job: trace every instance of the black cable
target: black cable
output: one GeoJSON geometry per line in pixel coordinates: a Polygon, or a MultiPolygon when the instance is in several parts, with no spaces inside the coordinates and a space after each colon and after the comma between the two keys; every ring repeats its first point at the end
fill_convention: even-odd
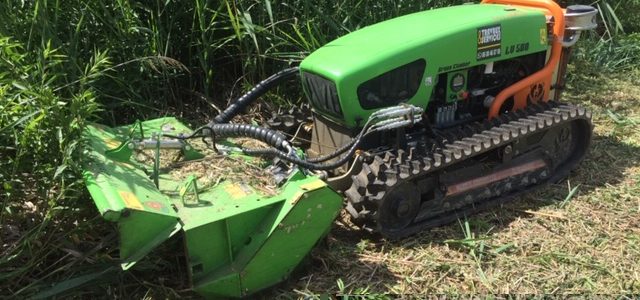
{"type": "Polygon", "coordinates": [[[352,139],[349,143],[345,144],[333,152],[326,155],[316,157],[307,159],[308,162],[316,163],[319,162],[323,162],[334,158],[338,156],[339,156],[346,151],[355,143],[356,139],[352,139]]]}
{"type": "Polygon", "coordinates": [[[179,134],[181,135],[164,134],[163,132],[162,136],[175,139],[184,140],[202,137],[207,137],[207,135],[201,134],[205,129],[210,129],[210,127],[208,126],[201,126],[192,132],[191,134],[187,135],[179,134]]]}
{"type": "Polygon", "coordinates": [[[361,140],[369,134],[375,132],[374,131],[364,133],[361,137],[357,139],[349,149],[347,153],[337,161],[330,163],[323,163],[319,164],[288,155],[288,154],[273,148],[263,149],[243,149],[243,152],[248,155],[260,155],[275,156],[279,158],[288,162],[293,163],[302,167],[306,169],[313,170],[331,170],[336,168],[342,165],[348,161],[356,150],[357,146],[360,144],[361,140]]]}
{"type": "Polygon", "coordinates": [[[267,78],[259,83],[249,91],[231,103],[227,108],[214,118],[215,119],[207,125],[219,124],[228,122],[241,111],[277,85],[295,75],[299,73],[299,67],[293,67],[281,71],[267,78]]]}
{"type": "Polygon", "coordinates": [[[333,152],[322,156],[307,159],[307,161],[312,163],[323,162],[337,157],[349,149],[355,142],[360,140],[369,128],[372,121],[376,118],[374,118],[367,121],[360,132],[356,137],[352,138],[352,140],[346,144],[343,145],[337,149],[333,152]]]}

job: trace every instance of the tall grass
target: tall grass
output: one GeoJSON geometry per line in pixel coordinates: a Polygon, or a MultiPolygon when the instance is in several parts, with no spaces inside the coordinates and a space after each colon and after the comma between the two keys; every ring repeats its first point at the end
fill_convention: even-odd
{"type": "MultiPolygon", "coordinates": [[[[289,65],[297,63],[309,53],[337,37],[371,24],[407,13],[467,2],[467,0],[358,0],[303,0],[145,1],[45,0],[23,1],[5,0],[0,3],[0,289],[0,296],[31,296],[53,283],[79,275],[102,274],[92,266],[116,263],[100,234],[111,232],[96,225],[95,211],[86,196],[79,174],[82,144],[80,133],[87,121],[117,124],[159,115],[172,114],[196,120],[211,117],[215,112],[212,107],[225,106],[228,99],[258,80],[289,65]]],[[[609,66],[612,70],[628,67],[638,62],[637,44],[629,42],[624,53],[607,49],[623,30],[629,32],[637,30],[639,1],[596,1],[609,12],[619,13],[616,18],[608,17],[607,39],[593,38],[594,46],[579,54],[580,59],[592,63],[597,68],[610,63],[605,57],[618,54],[619,63],[609,66]]],[[[286,91],[289,102],[297,99],[296,89],[286,91]]],[[[70,288],[82,284],[81,280],[64,286],[70,288]]]]}

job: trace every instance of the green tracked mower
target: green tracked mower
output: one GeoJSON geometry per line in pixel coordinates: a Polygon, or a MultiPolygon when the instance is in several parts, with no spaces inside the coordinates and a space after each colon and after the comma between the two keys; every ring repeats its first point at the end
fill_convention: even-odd
{"type": "Polygon", "coordinates": [[[590,112],[578,106],[559,102],[570,51],[583,31],[595,28],[597,11],[590,6],[571,6],[564,10],[551,0],[488,0],[478,3],[414,13],[361,29],[335,40],[307,56],[298,67],[289,68],[268,78],[233,103],[208,124],[192,130],[174,118],[163,118],[112,128],[96,124],[87,127],[83,135],[91,143],[85,153],[85,182],[103,218],[118,223],[122,269],[127,269],[172,235],[183,234],[189,273],[195,291],[206,297],[244,297],[283,281],[327,233],[340,210],[345,208],[357,226],[390,239],[405,237],[434,226],[438,226],[500,202],[544,184],[564,178],[585,156],[592,134],[590,112]],[[275,85],[298,77],[309,100],[308,104],[288,111],[277,111],[263,126],[227,123],[275,85]]]}

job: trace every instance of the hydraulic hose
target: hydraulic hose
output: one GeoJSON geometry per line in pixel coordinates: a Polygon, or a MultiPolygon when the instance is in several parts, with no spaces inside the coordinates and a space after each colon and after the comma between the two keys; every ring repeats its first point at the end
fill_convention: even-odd
{"type": "Polygon", "coordinates": [[[252,149],[242,148],[243,152],[248,155],[265,155],[274,156],[286,161],[310,170],[329,170],[337,168],[347,162],[352,156],[364,138],[373,132],[392,130],[412,125],[421,122],[423,109],[408,105],[403,105],[380,110],[371,115],[360,132],[353,140],[337,149],[330,154],[312,159],[302,159],[297,156],[294,149],[283,134],[275,130],[257,126],[245,124],[210,124],[199,128],[189,135],[176,135],[163,134],[167,137],[184,140],[194,138],[211,136],[215,141],[215,137],[247,137],[263,141],[272,147],[264,149],[252,149]],[[343,155],[336,161],[326,164],[327,160],[343,155]]]}
{"type": "Polygon", "coordinates": [[[359,136],[352,144],[348,151],[339,159],[331,163],[318,163],[307,160],[301,159],[297,157],[293,157],[283,152],[273,148],[263,149],[243,149],[243,152],[248,155],[260,155],[275,156],[279,158],[288,162],[293,163],[307,169],[312,170],[331,170],[336,168],[344,164],[350,159],[363,138],[374,131],[371,131],[359,136]]]}
{"type": "Polygon", "coordinates": [[[339,156],[343,153],[350,149],[355,143],[359,143],[361,138],[365,135],[371,123],[376,118],[372,118],[366,122],[359,134],[349,142],[341,146],[333,152],[322,156],[307,159],[307,161],[313,163],[324,162],[339,156]]]}
{"type": "Polygon", "coordinates": [[[195,130],[192,134],[184,136],[178,136],[165,134],[164,136],[183,140],[200,137],[212,136],[216,138],[235,137],[247,137],[262,141],[272,147],[285,150],[289,154],[294,150],[284,135],[278,131],[262,127],[245,124],[213,124],[201,127],[195,130]],[[211,131],[208,133],[205,131],[211,131]]]}
{"type": "Polygon", "coordinates": [[[411,107],[403,107],[399,108],[391,108],[374,113],[369,119],[359,134],[351,141],[330,154],[312,159],[301,159],[297,157],[273,148],[263,149],[243,149],[243,152],[248,155],[266,155],[275,156],[288,162],[296,164],[304,168],[312,170],[330,170],[340,166],[347,162],[355,152],[363,138],[374,132],[391,130],[402,127],[411,125],[421,121],[421,117],[417,114],[422,114],[422,109],[411,107]],[[340,159],[331,163],[321,163],[338,156],[343,155],[340,159]],[[383,118],[383,120],[378,119],[383,118]]]}
{"type": "Polygon", "coordinates": [[[298,74],[299,67],[293,67],[281,71],[267,78],[259,83],[249,91],[230,104],[227,108],[214,118],[214,121],[210,122],[208,125],[227,123],[235,116],[271,89],[282,82],[298,74]]]}
{"type": "Polygon", "coordinates": [[[262,127],[245,124],[215,124],[210,127],[216,137],[222,138],[229,137],[247,137],[256,139],[266,143],[271,146],[280,149],[284,149],[289,153],[292,149],[285,136],[278,131],[262,127]]]}
{"type": "Polygon", "coordinates": [[[332,163],[312,163],[302,159],[295,157],[287,155],[281,151],[273,148],[266,149],[243,149],[243,152],[248,155],[255,155],[274,156],[284,160],[288,162],[293,163],[306,169],[313,170],[331,170],[336,168],[342,165],[348,161],[351,157],[351,153],[342,157],[341,159],[332,163]]]}
{"type": "Polygon", "coordinates": [[[354,144],[356,140],[355,139],[345,144],[340,147],[333,152],[325,155],[312,158],[308,158],[307,161],[312,163],[323,162],[334,158],[339,156],[346,151],[354,144]]]}

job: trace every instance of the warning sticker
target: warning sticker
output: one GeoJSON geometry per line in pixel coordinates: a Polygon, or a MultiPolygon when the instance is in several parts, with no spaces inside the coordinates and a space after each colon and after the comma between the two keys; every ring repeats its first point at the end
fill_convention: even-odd
{"type": "Polygon", "coordinates": [[[244,184],[230,184],[225,187],[225,191],[234,199],[242,198],[248,195],[250,195],[253,191],[249,187],[244,184]]]}
{"type": "Polygon", "coordinates": [[[111,150],[119,147],[119,146],[123,143],[117,140],[112,138],[107,138],[109,139],[105,139],[104,142],[107,146],[108,149],[111,150]]]}
{"type": "Polygon", "coordinates": [[[478,61],[491,58],[501,56],[501,25],[493,25],[485,27],[478,28],[477,33],[478,37],[477,50],[477,59],[478,61]]]}
{"type": "Polygon", "coordinates": [[[120,190],[122,191],[118,191],[119,194],[123,200],[126,207],[131,209],[144,210],[143,206],[137,197],[132,193],[128,191],[124,191],[120,190]]]}
{"type": "Polygon", "coordinates": [[[540,29],[540,44],[542,45],[546,45],[548,43],[547,34],[547,29],[543,27],[543,28],[540,29]]]}

